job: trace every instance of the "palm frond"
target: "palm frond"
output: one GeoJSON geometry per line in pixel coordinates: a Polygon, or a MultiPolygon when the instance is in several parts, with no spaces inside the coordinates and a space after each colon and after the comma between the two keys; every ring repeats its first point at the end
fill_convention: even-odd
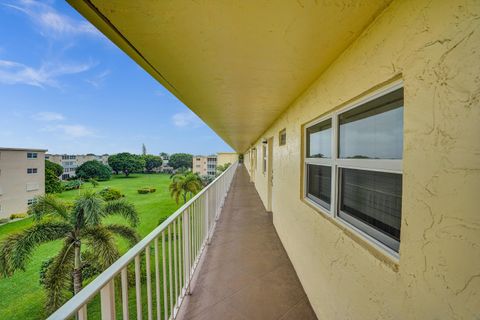
{"type": "Polygon", "coordinates": [[[99,195],[92,191],[88,190],[80,195],[75,201],[73,210],[74,216],[74,223],[78,229],[84,226],[95,226],[99,224],[104,214],[103,211],[103,205],[104,201],[99,195]]]}
{"type": "Polygon", "coordinates": [[[58,254],[54,257],[45,274],[44,285],[47,295],[46,308],[48,313],[50,314],[64,304],[67,299],[71,296],[71,292],[67,289],[71,288],[72,282],[72,272],[74,268],[74,264],[75,252],[72,239],[67,239],[58,254]]]}
{"type": "Polygon", "coordinates": [[[58,216],[65,220],[69,220],[68,205],[54,196],[49,194],[45,194],[47,195],[37,197],[36,202],[29,207],[28,212],[29,215],[33,216],[35,221],[40,221],[44,217],[49,215],[53,215],[58,216]]]}
{"type": "Polygon", "coordinates": [[[103,210],[105,216],[112,215],[119,215],[126,219],[130,224],[132,226],[137,226],[139,221],[139,217],[134,205],[130,203],[123,199],[116,200],[110,201],[105,204],[103,210]]]}
{"type": "Polygon", "coordinates": [[[110,266],[114,262],[120,257],[115,241],[112,234],[108,229],[103,226],[96,226],[85,229],[82,233],[82,238],[85,238],[87,240],[87,244],[94,254],[95,259],[98,264],[103,270],[110,266]]]}
{"type": "Polygon", "coordinates": [[[4,239],[0,244],[0,275],[5,276],[11,276],[18,269],[24,270],[26,264],[30,259],[34,249],[40,244],[66,237],[72,230],[72,226],[69,223],[54,221],[50,221],[37,224],[27,229],[20,233],[13,234],[4,239]]]}
{"type": "Polygon", "coordinates": [[[107,224],[109,225],[104,225],[104,229],[105,228],[114,234],[119,236],[125,239],[129,242],[131,246],[135,245],[140,239],[140,237],[138,233],[132,228],[128,226],[117,224],[107,224]]]}
{"type": "Polygon", "coordinates": [[[179,200],[183,190],[182,187],[182,183],[178,181],[172,181],[172,182],[169,187],[171,197],[175,200],[178,205],[179,201],[179,200]]]}

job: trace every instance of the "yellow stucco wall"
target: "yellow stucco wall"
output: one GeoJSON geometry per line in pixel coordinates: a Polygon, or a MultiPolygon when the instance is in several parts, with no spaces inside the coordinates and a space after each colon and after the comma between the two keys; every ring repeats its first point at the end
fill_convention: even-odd
{"type": "Polygon", "coordinates": [[[232,164],[237,161],[238,161],[238,154],[236,153],[223,152],[221,153],[217,153],[217,166],[220,166],[228,163],[232,164]]]}
{"type": "Polygon", "coordinates": [[[319,319],[480,319],[480,212],[477,199],[480,189],[480,1],[437,0],[396,1],[392,3],[372,24],[270,128],[256,143],[258,161],[254,180],[262,200],[266,203],[267,183],[261,169],[261,138],[274,137],[273,169],[274,173],[273,198],[273,222],[319,319]],[[301,169],[301,125],[392,79],[399,76],[403,77],[405,92],[402,222],[400,256],[397,263],[311,208],[300,199],[301,169]],[[278,147],[278,131],[287,128],[287,146],[278,147]]]}

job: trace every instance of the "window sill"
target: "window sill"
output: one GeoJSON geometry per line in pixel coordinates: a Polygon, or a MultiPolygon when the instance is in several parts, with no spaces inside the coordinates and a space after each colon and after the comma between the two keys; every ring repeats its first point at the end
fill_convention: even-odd
{"type": "Polygon", "coordinates": [[[331,213],[325,211],[315,203],[311,200],[305,197],[301,197],[301,201],[309,207],[318,213],[324,218],[331,223],[342,230],[344,234],[354,241],[358,244],[377,259],[387,266],[395,272],[399,272],[399,254],[394,255],[378,245],[371,240],[366,238],[367,236],[362,233],[361,231],[357,230],[352,226],[345,222],[340,219],[335,219],[331,213]]]}

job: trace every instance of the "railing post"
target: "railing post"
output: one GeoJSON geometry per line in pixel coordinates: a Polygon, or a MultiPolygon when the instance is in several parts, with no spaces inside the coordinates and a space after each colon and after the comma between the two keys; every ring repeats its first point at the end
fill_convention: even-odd
{"type": "Polygon", "coordinates": [[[190,257],[190,229],[189,212],[189,208],[183,212],[183,232],[182,232],[184,248],[183,252],[183,256],[185,277],[185,286],[186,294],[190,294],[190,262],[191,264],[190,257]]]}
{"type": "Polygon", "coordinates": [[[115,310],[115,300],[114,283],[114,279],[110,281],[102,288],[100,292],[101,302],[101,319],[104,320],[115,320],[116,315],[115,310]]]}

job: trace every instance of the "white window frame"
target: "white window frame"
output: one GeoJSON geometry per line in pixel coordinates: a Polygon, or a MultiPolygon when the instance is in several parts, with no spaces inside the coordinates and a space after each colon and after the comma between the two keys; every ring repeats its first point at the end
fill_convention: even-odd
{"type": "Polygon", "coordinates": [[[38,153],[36,152],[27,152],[27,159],[29,159],[33,160],[38,159],[38,153]]]}
{"type": "MultiPolygon", "coordinates": [[[[341,108],[322,117],[316,119],[304,125],[303,132],[304,136],[303,143],[304,144],[303,161],[304,170],[303,177],[303,199],[314,207],[318,208],[320,212],[337,221],[342,225],[353,231],[385,253],[396,259],[399,259],[399,252],[393,249],[377,239],[376,236],[387,242],[392,239],[386,235],[370,227],[364,223],[340,211],[339,207],[340,193],[340,168],[355,169],[400,174],[403,176],[403,159],[340,159],[338,154],[339,144],[339,116],[344,113],[368,102],[404,87],[403,81],[399,80],[391,84],[375,91],[341,108]],[[331,195],[330,208],[328,208],[319,201],[312,200],[308,195],[308,164],[327,166],[332,168],[331,179],[331,195]],[[331,118],[332,129],[331,140],[331,158],[307,158],[307,129],[331,118]],[[364,227],[370,228],[369,232],[376,235],[374,237],[358,227],[360,223],[364,227]]],[[[394,244],[390,242],[391,246],[394,244]]]]}
{"type": "Polygon", "coordinates": [[[27,168],[27,174],[37,174],[38,172],[38,168],[27,168]],[[30,171],[32,172],[29,172],[30,171]]]}

